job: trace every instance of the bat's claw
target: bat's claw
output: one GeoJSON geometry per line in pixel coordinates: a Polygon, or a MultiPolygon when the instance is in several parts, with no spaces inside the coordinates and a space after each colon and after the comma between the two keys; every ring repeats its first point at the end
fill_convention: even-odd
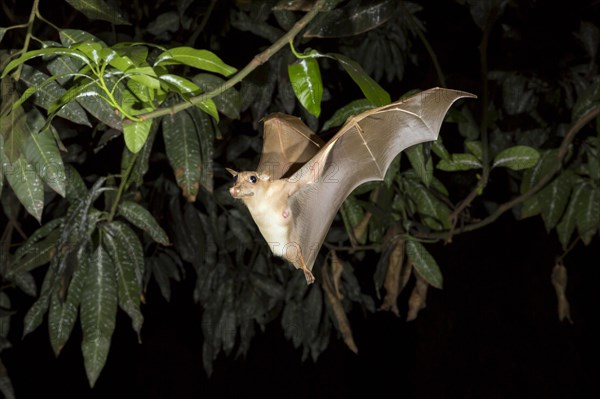
{"type": "Polygon", "coordinates": [[[307,269],[303,269],[307,283],[307,284],[311,284],[314,283],[315,279],[315,278],[311,271],[307,269]]]}

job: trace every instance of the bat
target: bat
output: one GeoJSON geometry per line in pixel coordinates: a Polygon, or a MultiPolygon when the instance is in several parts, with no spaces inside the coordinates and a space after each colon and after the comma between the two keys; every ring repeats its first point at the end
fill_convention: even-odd
{"type": "Polygon", "coordinates": [[[298,118],[282,114],[275,114],[265,118],[263,150],[257,171],[236,171],[227,169],[233,176],[234,184],[230,189],[231,196],[243,201],[274,255],[285,259],[298,269],[302,269],[308,284],[315,282],[312,270],[316,258],[334,218],[343,202],[356,187],[365,182],[383,179],[390,164],[399,153],[408,147],[423,142],[436,140],[446,112],[455,101],[461,98],[477,96],[470,93],[440,88],[433,88],[385,106],[369,110],[348,119],[335,136],[325,144],[298,118]]]}

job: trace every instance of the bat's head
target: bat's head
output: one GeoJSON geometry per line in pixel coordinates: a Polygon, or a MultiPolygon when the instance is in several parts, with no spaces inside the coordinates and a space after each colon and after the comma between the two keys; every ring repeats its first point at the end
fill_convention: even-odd
{"type": "Polygon", "coordinates": [[[237,172],[231,169],[226,168],[228,172],[232,174],[234,182],[234,184],[229,190],[232,197],[241,199],[253,196],[262,190],[264,186],[269,180],[269,176],[259,172],[249,171],[237,172]]]}

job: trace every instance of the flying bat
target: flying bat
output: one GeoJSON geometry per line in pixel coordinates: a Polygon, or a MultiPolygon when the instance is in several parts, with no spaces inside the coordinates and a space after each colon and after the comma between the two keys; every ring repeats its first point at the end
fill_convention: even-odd
{"type": "Polygon", "coordinates": [[[232,196],[243,201],[274,255],[284,258],[297,268],[303,270],[308,284],[315,282],[311,271],[319,251],[335,216],[343,202],[356,187],[365,182],[383,179],[392,160],[406,148],[419,143],[436,140],[446,112],[456,100],[466,97],[477,97],[470,93],[440,88],[433,88],[385,106],[372,109],[350,118],[333,138],[325,144],[298,118],[282,114],[274,114],[265,118],[263,150],[257,171],[238,172],[227,169],[233,176],[234,184],[229,190],[232,196]]]}

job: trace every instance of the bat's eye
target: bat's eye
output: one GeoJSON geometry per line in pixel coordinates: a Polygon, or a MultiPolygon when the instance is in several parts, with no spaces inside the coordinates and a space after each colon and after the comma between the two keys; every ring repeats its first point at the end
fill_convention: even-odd
{"type": "Polygon", "coordinates": [[[253,175],[249,177],[249,181],[253,184],[255,184],[257,181],[257,177],[253,175]]]}
{"type": "Polygon", "coordinates": [[[237,183],[238,177],[238,175],[234,175],[233,178],[233,182],[236,183],[237,183]]]}

